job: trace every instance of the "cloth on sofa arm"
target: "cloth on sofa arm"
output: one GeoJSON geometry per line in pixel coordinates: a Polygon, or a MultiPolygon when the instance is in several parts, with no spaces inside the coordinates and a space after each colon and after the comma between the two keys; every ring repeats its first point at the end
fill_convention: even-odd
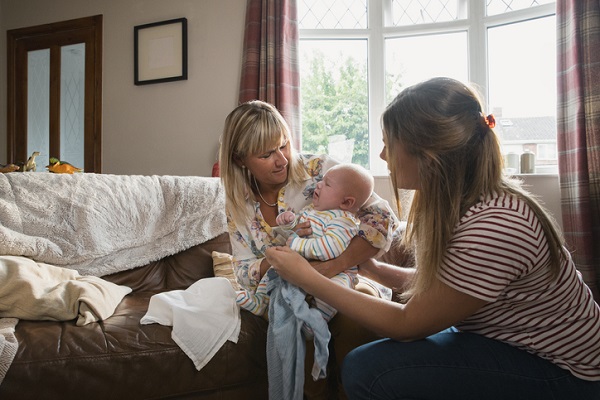
{"type": "Polygon", "coordinates": [[[81,326],[110,317],[125,295],[132,291],[129,287],[114,284],[101,278],[90,276],[81,276],[77,271],[36,262],[25,257],[13,256],[0,256],[0,317],[10,317],[31,320],[67,321],[77,318],[77,325],[81,326]]]}
{"type": "Polygon", "coordinates": [[[218,178],[167,176],[110,175],[88,173],[78,174],[23,173],[17,174],[0,174],[0,255],[21,255],[45,263],[77,270],[83,275],[101,276],[141,266],[179,252],[213,238],[226,231],[224,192],[218,178]]]}
{"type": "Polygon", "coordinates": [[[129,287],[118,285],[94,276],[80,276],[77,271],[36,262],[25,257],[15,256],[0,256],[0,317],[5,317],[0,319],[0,384],[8,370],[18,349],[18,343],[14,335],[14,328],[19,319],[36,320],[66,321],[78,318],[76,325],[81,326],[110,317],[125,295],[132,291],[129,287]]]}

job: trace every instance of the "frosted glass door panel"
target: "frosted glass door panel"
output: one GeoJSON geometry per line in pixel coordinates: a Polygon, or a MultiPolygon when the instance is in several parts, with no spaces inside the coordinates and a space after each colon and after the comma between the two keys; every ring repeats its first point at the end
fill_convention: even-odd
{"type": "Polygon", "coordinates": [[[84,166],[84,118],[85,78],[85,43],[79,43],[72,45],[61,47],[61,90],[60,143],[60,159],[68,162],[80,168],[84,166]]]}
{"type": "Polygon", "coordinates": [[[43,49],[28,52],[27,68],[28,72],[27,93],[28,112],[27,113],[27,154],[28,158],[35,150],[41,153],[36,159],[37,172],[44,171],[49,159],[49,129],[50,83],[50,49],[43,49]]]}

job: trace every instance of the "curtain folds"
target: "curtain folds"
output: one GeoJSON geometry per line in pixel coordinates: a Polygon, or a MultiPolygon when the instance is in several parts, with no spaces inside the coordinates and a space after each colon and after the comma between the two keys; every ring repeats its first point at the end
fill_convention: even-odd
{"type": "Polygon", "coordinates": [[[600,2],[596,0],[557,0],[558,87],[557,133],[562,212],[564,233],[575,262],[585,281],[594,293],[596,301],[600,301],[600,112],[600,2]]]}
{"type": "Polygon", "coordinates": [[[256,99],[268,102],[276,106],[289,124],[296,149],[301,149],[300,116],[300,94],[299,90],[300,78],[298,59],[298,28],[296,0],[247,0],[246,19],[239,99],[240,103],[256,99]]]}

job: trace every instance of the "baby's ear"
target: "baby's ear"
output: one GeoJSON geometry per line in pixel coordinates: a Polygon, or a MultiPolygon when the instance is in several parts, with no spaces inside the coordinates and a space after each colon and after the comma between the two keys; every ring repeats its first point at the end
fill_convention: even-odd
{"type": "Polygon", "coordinates": [[[354,206],[355,208],[356,201],[355,197],[350,196],[346,196],[340,206],[340,210],[341,209],[345,211],[354,211],[354,206]]]}

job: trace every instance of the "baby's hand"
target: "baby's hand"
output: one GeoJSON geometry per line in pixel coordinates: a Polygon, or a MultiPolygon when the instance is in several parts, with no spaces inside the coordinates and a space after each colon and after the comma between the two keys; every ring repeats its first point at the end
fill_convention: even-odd
{"type": "Polygon", "coordinates": [[[276,221],[278,225],[285,225],[289,224],[294,221],[295,217],[294,213],[290,211],[286,211],[276,216],[276,221]]]}

